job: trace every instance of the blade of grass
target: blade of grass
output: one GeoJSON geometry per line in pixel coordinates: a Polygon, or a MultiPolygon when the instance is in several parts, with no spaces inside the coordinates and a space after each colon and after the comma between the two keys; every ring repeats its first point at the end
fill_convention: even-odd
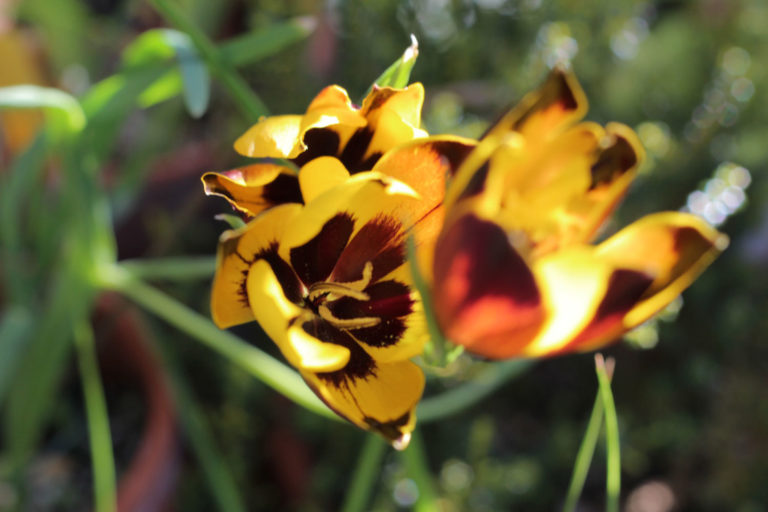
{"type": "Polygon", "coordinates": [[[563,512],[571,512],[575,511],[593,458],[603,421],[603,404],[602,397],[599,390],[594,403],[587,427],[576,457],[568,490],[566,496],[563,508],[563,512]]]}
{"type": "Polygon", "coordinates": [[[217,328],[210,320],[156,289],[131,276],[127,270],[117,265],[101,271],[99,285],[119,292],[180,330],[201,342],[246,370],[264,383],[300,405],[320,415],[341,421],[339,417],[324,405],[308,387],[297,373],[270,356],[228,332],[217,328]]]}
{"type": "Polygon", "coordinates": [[[96,356],[92,328],[84,318],[74,329],[74,337],[78,363],[82,384],[88,427],[93,473],[94,504],[96,512],[113,512],[117,510],[116,493],[115,470],[111,436],[107,408],[96,356]]]}
{"type": "Polygon", "coordinates": [[[418,490],[418,498],[412,509],[416,512],[434,512],[438,510],[437,499],[437,495],[434,485],[432,476],[428,466],[427,459],[422,436],[418,429],[413,432],[409,446],[401,452],[402,461],[408,475],[412,479],[416,485],[418,490]]]}
{"type": "Polygon", "coordinates": [[[621,484],[621,462],[619,433],[617,416],[610,384],[614,361],[610,359],[606,362],[601,354],[595,354],[597,376],[600,388],[600,396],[602,400],[605,418],[606,456],[607,473],[606,478],[606,512],[619,512],[619,507],[621,484]]]}
{"type": "Polygon", "coordinates": [[[134,277],[143,280],[186,280],[203,279],[212,277],[215,271],[216,257],[202,256],[204,257],[188,257],[170,258],[123,260],[119,264],[134,277]]]}
{"type": "Polygon", "coordinates": [[[86,123],[86,117],[79,103],[75,98],[61,90],[33,85],[20,85],[0,88],[0,107],[13,108],[44,108],[59,115],[63,121],[63,124],[70,133],[76,133],[82,130],[86,123]]]}
{"type": "Polygon", "coordinates": [[[178,5],[169,0],[149,0],[166,21],[189,36],[203,59],[207,64],[211,72],[226,88],[248,122],[253,123],[257,121],[259,117],[268,113],[267,107],[238,73],[231,64],[222,58],[220,53],[214,44],[189,18],[178,5]]]}
{"type": "Polygon", "coordinates": [[[372,434],[367,434],[354,471],[352,481],[346,494],[342,508],[342,512],[363,512],[370,501],[371,493],[379,475],[382,461],[388,445],[379,436],[372,434]]]}
{"type": "Polygon", "coordinates": [[[253,63],[275,54],[287,46],[304,38],[314,30],[316,24],[313,17],[298,17],[287,21],[271,24],[262,29],[256,30],[224,42],[218,47],[222,59],[234,66],[239,67],[253,63]]]}

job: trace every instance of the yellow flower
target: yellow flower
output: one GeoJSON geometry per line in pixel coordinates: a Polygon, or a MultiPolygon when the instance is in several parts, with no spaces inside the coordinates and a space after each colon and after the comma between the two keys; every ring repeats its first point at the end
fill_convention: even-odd
{"type": "Polygon", "coordinates": [[[296,367],[314,392],[335,412],[361,428],[377,432],[401,448],[407,445],[415,423],[414,409],[424,389],[424,373],[408,359],[420,353],[427,337],[418,294],[413,290],[405,249],[407,233],[418,233],[428,217],[415,192],[402,182],[371,171],[353,176],[334,174],[335,159],[319,158],[300,169],[299,182],[306,205],[293,203],[276,206],[262,213],[241,229],[225,232],[221,239],[211,305],[214,322],[221,328],[256,320],[292,365],[296,367]]]}
{"type": "MultiPolygon", "coordinates": [[[[418,189],[424,177],[417,173],[421,182],[412,179],[411,168],[428,158],[440,164],[440,175],[428,182],[444,189],[445,169],[467,154],[474,142],[462,138],[449,136],[427,138],[428,133],[419,128],[425,89],[419,82],[402,89],[374,87],[359,109],[354,106],[345,90],[335,85],[327,87],[316,96],[303,115],[287,115],[267,117],[258,122],[236,141],[235,148],[240,154],[250,157],[286,159],[299,168],[312,164],[317,159],[333,158],[336,162],[327,166],[334,175],[374,170],[397,178],[418,189]],[[397,166],[387,165],[382,157],[398,146],[400,152],[397,166]],[[410,158],[413,164],[401,165],[403,158],[410,158]]],[[[202,177],[206,194],[224,197],[236,208],[252,216],[279,203],[304,203],[294,166],[272,163],[257,163],[221,173],[207,173],[202,177]]]]}
{"type": "Polygon", "coordinates": [[[591,122],[577,123],[587,111],[586,98],[573,76],[557,69],[540,89],[528,95],[493,127],[461,165],[446,195],[447,218],[435,248],[432,289],[436,315],[445,335],[474,353],[493,358],[539,356],[600,348],[651,317],[681,293],[727,244],[727,238],[693,215],[675,212],[658,213],[643,218],[596,245],[589,245],[601,225],[624,195],[644,154],[632,129],[616,123],[602,127],[591,122]]]}

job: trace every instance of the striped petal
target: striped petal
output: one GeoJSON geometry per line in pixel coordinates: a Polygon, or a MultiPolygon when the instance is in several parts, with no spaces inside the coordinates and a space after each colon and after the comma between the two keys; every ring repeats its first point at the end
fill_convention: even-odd
{"type": "Polygon", "coordinates": [[[362,365],[356,368],[349,367],[337,372],[318,373],[302,372],[302,376],[319,397],[335,412],[360,428],[373,431],[388,439],[399,450],[407,446],[416,421],[415,408],[423,392],[425,381],[424,374],[418,366],[408,361],[389,363],[375,363],[371,358],[369,366],[362,365]]]}
{"type": "MultiPolygon", "coordinates": [[[[211,298],[211,311],[214,322],[220,329],[255,320],[246,286],[246,281],[251,265],[260,258],[276,259],[277,242],[282,236],[288,223],[301,211],[301,204],[286,204],[275,208],[257,217],[243,228],[227,231],[222,234],[219,245],[216,269],[211,298]]],[[[294,301],[298,300],[299,291],[295,288],[290,296],[294,301]]],[[[298,287],[298,281],[294,279],[293,288],[298,287]]]]}
{"type": "Polygon", "coordinates": [[[232,206],[252,216],[256,215],[266,209],[285,203],[302,203],[302,195],[296,174],[291,168],[271,163],[263,163],[242,167],[219,173],[215,172],[205,173],[202,177],[204,188],[206,194],[225,198],[232,206]]]}

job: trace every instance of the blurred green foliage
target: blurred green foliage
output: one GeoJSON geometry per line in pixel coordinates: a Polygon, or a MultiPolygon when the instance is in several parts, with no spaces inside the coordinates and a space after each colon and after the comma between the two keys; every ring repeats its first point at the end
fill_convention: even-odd
{"type": "MultiPolygon", "coordinates": [[[[38,48],[49,85],[77,97],[87,124],[68,128],[51,116],[32,147],[16,158],[0,153],[2,251],[0,295],[0,509],[25,501],[24,510],[78,510],[91,506],[88,436],[69,319],[93,316],[97,291],[81,274],[116,251],[118,259],[212,255],[223,224],[213,219],[226,205],[203,197],[198,176],[242,163],[230,146],[266,104],[273,113],[299,113],[327,83],[340,83],[357,99],[416,35],[421,55],[411,77],[426,85],[425,128],[476,136],[520,96],[538,84],[552,64],[570,63],[591,102],[588,117],[599,122],[620,121],[635,128],[646,146],[649,161],[606,233],[647,212],[685,207],[718,224],[731,238],[731,246],[686,294],[674,322],[661,320],[606,352],[618,361],[613,385],[621,438],[624,509],[637,512],[653,498],[673,504],[663,510],[764,511],[768,502],[768,404],[763,395],[768,365],[768,190],[766,149],[768,104],[768,4],[761,0],[597,0],[585,3],[562,0],[374,0],[365,2],[248,0],[210,1],[22,0],[7,15],[38,48]],[[162,4],[178,6],[199,34],[175,32],[162,4]],[[196,43],[210,37],[218,50],[208,54],[196,43]],[[210,96],[200,87],[211,73],[210,96]]],[[[362,433],[292,405],[243,370],[165,323],[137,312],[174,388],[183,436],[176,462],[173,500],[179,510],[334,510],[342,505],[365,438],[362,433]]],[[[418,488],[412,462],[386,450],[367,506],[376,511],[409,510],[430,492],[445,510],[551,510],[562,506],[574,461],[597,390],[591,355],[544,360],[465,411],[423,426],[420,438],[434,487],[418,488]]],[[[118,379],[120,364],[106,364],[114,344],[93,319],[119,477],[125,474],[147,415],[146,396],[118,379]]],[[[192,279],[150,277],[167,293],[207,316],[208,290],[205,262],[192,279]]],[[[461,356],[430,383],[430,395],[455,388],[483,371],[483,364],[461,356]]],[[[605,490],[605,459],[599,445],[578,510],[602,510],[605,490]]],[[[275,355],[256,325],[235,328],[235,333],[275,355]]]]}

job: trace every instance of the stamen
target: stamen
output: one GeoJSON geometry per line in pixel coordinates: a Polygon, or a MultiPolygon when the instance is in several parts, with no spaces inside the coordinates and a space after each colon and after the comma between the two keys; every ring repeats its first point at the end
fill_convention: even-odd
{"type": "Polygon", "coordinates": [[[331,294],[350,297],[358,300],[365,301],[370,300],[370,296],[362,291],[351,288],[344,284],[329,282],[313,283],[309,289],[308,300],[313,301],[323,294],[331,294]]]}
{"type": "Polygon", "coordinates": [[[362,279],[355,281],[349,282],[344,284],[350,288],[362,291],[369,285],[372,278],[373,269],[373,265],[371,261],[367,261],[364,266],[362,279]]]}
{"type": "Polygon", "coordinates": [[[348,329],[354,329],[372,327],[378,325],[381,321],[381,319],[377,317],[362,317],[347,319],[340,319],[334,316],[325,304],[321,304],[318,308],[318,314],[322,318],[336,327],[348,329]]]}

